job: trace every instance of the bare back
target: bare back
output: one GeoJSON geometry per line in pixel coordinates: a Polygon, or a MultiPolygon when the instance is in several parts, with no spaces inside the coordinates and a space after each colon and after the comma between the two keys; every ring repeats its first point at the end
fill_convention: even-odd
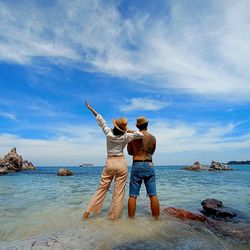
{"type": "Polygon", "coordinates": [[[156,140],[154,136],[145,130],[143,130],[139,132],[141,132],[145,135],[144,136],[142,139],[138,139],[130,142],[127,147],[128,153],[129,155],[133,155],[133,160],[152,160],[152,155],[154,154],[156,146],[156,140]]]}

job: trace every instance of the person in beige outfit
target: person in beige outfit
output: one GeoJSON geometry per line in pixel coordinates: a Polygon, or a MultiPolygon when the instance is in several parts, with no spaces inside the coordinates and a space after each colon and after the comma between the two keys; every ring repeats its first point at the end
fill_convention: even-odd
{"type": "Polygon", "coordinates": [[[106,137],[107,155],[106,163],[103,169],[101,178],[99,186],[96,191],[89,203],[83,215],[83,219],[87,219],[91,213],[98,213],[102,210],[103,203],[112,181],[114,178],[114,187],[112,197],[112,203],[108,214],[108,218],[113,220],[119,218],[121,214],[124,204],[125,190],[126,182],[128,174],[127,164],[123,152],[123,150],[127,144],[131,141],[135,139],[139,139],[143,137],[142,133],[138,131],[130,132],[127,127],[127,119],[125,118],[113,119],[114,128],[112,129],[108,127],[103,117],[99,114],[85,101],[85,104],[89,110],[93,113],[96,118],[98,124],[102,129],[106,137]]]}

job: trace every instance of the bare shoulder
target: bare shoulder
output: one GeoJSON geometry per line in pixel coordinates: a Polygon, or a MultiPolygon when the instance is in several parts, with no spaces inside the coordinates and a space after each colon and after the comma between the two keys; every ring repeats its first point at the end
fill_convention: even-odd
{"type": "Polygon", "coordinates": [[[147,131],[145,131],[145,135],[149,138],[153,140],[156,140],[156,137],[154,135],[147,131]]]}

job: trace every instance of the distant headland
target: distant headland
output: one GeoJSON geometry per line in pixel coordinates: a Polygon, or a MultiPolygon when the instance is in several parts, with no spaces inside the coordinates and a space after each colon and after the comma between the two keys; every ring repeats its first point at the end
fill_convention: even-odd
{"type": "Polygon", "coordinates": [[[229,165],[250,165],[250,160],[245,160],[247,161],[230,161],[225,164],[229,165]]]}

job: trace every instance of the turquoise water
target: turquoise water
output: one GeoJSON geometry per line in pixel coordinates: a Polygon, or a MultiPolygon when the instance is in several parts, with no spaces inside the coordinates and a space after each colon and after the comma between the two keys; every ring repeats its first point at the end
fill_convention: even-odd
{"type": "MultiPolygon", "coordinates": [[[[82,221],[81,217],[88,202],[98,185],[102,167],[66,167],[74,172],[74,176],[62,177],[56,177],[57,167],[40,167],[35,171],[27,171],[0,176],[0,245],[1,249],[11,249],[6,246],[27,244],[26,239],[51,234],[63,235],[72,249],[110,249],[121,242],[148,239],[152,240],[153,244],[160,241],[171,249],[194,249],[203,244],[210,244],[210,249],[245,249],[246,245],[239,241],[233,241],[219,237],[200,226],[198,231],[176,219],[163,217],[159,222],[153,221],[150,215],[150,209],[144,186],[142,187],[139,199],[138,197],[136,218],[134,223],[127,219],[126,206],[121,219],[116,222],[110,222],[106,216],[111,202],[112,186],[106,197],[102,213],[91,218],[87,221],[82,221]]],[[[250,222],[250,165],[240,166],[234,165],[234,171],[214,172],[205,171],[201,172],[194,172],[181,170],[181,166],[156,166],[157,180],[157,190],[161,209],[172,206],[194,211],[201,209],[201,201],[207,198],[215,198],[220,200],[227,206],[237,211],[237,221],[246,223],[250,222]]],[[[128,184],[127,186],[126,201],[128,197],[128,184]]],[[[249,223],[244,225],[248,227],[249,223]]]]}

